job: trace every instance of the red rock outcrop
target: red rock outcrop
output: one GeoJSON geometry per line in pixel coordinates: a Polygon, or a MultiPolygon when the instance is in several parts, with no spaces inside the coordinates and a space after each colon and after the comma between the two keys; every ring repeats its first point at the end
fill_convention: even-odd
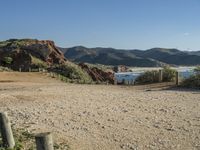
{"type": "Polygon", "coordinates": [[[21,40],[13,39],[11,40],[5,41],[0,43],[0,65],[9,65],[12,69],[16,70],[20,68],[25,71],[34,64],[33,63],[33,58],[35,58],[42,61],[43,62],[48,66],[54,65],[57,64],[63,64],[66,62],[65,58],[63,54],[55,45],[53,41],[45,40],[42,41],[29,39],[23,39],[21,40]],[[5,57],[11,57],[13,61],[12,62],[11,64],[5,64],[5,60],[4,62],[5,57]]]}
{"type": "Polygon", "coordinates": [[[79,66],[89,74],[94,81],[101,82],[107,82],[111,84],[114,84],[114,74],[111,72],[106,72],[96,67],[90,67],[87,65],[83,63],[80,63],[79,66]]]}

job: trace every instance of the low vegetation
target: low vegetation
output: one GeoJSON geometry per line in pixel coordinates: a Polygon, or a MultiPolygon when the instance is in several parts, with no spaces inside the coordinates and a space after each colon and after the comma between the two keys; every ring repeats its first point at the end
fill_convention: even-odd
{"type": "Polygon", "coordinates": [[[113,71],[113,66],[108,65],[96,64],[84,63],[87,65],[89,66],[87,67],[94,68],[95,67],[103,71],[113,71]]]}
{"type": "Polygon", "coordinates": [[[137,77],[135,81],[137,85],[138,84],[142,84],[151,83],[155,83],[159,81],[159,71],[155,70],[151,71],[147,71],[138,77],[137,77]]]}
{"type": "MultiPolygon", "coordinates": [[[[16,129],[12,131],[14,132],[13,133],[15,140],[16,145],[15,145],[14,149],[10,149],[4,148],[2,146],[2,139],[0,135],[0,150],[35,150],[36,148],[36,146],[34,134],[30,133],[28,130],[22,129],[16,129]]],[[[57,150],[70,150],[70,148],[68,144],[64,143],[54,143],[54,149],[57,150]]]]}
{"type": "Polygon", "coordinates": [[[27,130],[21,129],[15,129],[17,130],[13,130],[13,134],[15,139],[15,147],[12,149],[3,148],[2,144],[2,140],[0,135],[0,150],[24,150],[22,149],[30,150],[34,150],[36,146],[35,147],[34,138],[33,134],[29,133],[27,130]]]}
{"type": "MultiPolygon", "coordinates": [[[[141,75],[135,80],[136,84],[143,84],[154,83],[158,83],[159,81],[159,71],[157,70],[153,70],[151,71],[147,71],[141,75]]],[[[164,67],[163,70],[163,82],[169,82],[174,81],[176,75],[176,71],[175,70],[168,67],[164,67]]]]}
{"type": "Polygon", "coordinates": [[[25,45],[28,41],[29,43],[33,41],[33,39],[9,39],[11,40],[1,41],[0,42],[0,47],[10,46],[11,47],[15,47],[15,48],[25,45]]]}
{"type": "Polygon", "coordinates": [[[194,70],[195,74],[186,79],[185,79],[181,82],[181,86],[189,88],[196,88],[200,89],[200,66],[196,67],[194,70]]]}
{"type": "Polygon", "coordinates": [[[5,72],[9,72],[13,70],[7,67],[0,66],[0,72],[7,71],[5,72]]]}
{"type": "Polygon", "coordinates": [[[59,65],[55,66],[49,70],[53,72],[54,72],[60,75],[61,80],[68,82],[75,83],[84,83],[88,84],[93,82],[93,81],[89,75],[88,74],[88,73],[81,69],[79,66],[69,62],[68,63],[64,65],[59,65]]]}
{"type": "Polygon", "coordinates": [[[39,68],[47,68],[47,64],[45,62],[38,58],[31,55],[31,59],[32,65],[33,65],[39,68]]]}
{"type": "Polygon", "coordinates": [[[163,82],[169,82],[174,81],[174,80],[176,76],[176,70],[172,69],[169,67],[164,67],[163,70],[163,82]]]}
{"type": "Polygon", "coordinates": [[[11,64],[13,60],[11,57],[4,57],[4,60],[3,60],[5,64],[11,64]]]}

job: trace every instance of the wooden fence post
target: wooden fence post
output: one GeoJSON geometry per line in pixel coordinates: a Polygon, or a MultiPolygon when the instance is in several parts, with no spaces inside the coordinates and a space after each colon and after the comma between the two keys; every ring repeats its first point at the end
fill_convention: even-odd
{"type": "Polygon", "coordinates": [[[176,84],[178,87],[179,83],[179,72],[177,70],[176,75],[176,84]]]}
{"type": "Polygon", "coordinates": [[[159,72],[159,82],[162,82],[163,80],[163,70],[160,69],[159,72]]]}
{"type": "Polygon", "coordinates": [[[46,133],[43,133],[36,135],[35,139],[36,141],[36,146],[37,150],[54,150],[53,143],[53,141],[52,136],[50,132],[46,133]]]}
{"type": "Polygon", "coordinates": [[[118,80],[114,79],[114,85],[117,85],[117,81],[118,80]]]}
{"type": "Polygon", "coordinates": [[[50,73],[50,77],[53,77],[53,73],[51,71],[50,73]]]}
{"type": "Polygon", "coordinates": [[[10,121],[9,121],[7,113],[0,112],[0,130],[2,138],[3,146],[3,147],[12,149],[13,147],[14,149],[15,143],[11,127],[10,121]]]}
{"type": "Polygon", "coordinates": [[[20,66],[19,71],[20,73],[22,70],[20,66]]]}

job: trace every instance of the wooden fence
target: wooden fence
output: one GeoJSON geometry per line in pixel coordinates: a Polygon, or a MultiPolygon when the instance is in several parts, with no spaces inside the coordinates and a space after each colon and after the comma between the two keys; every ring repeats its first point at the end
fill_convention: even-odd
{"type": "MultiPolygon", "coordinates": [[[[12,149],[15,148],[15,142],[11,126],[11,124],[8,117],[7,113],[3,112],[0,112],[0,132],[2,139],[2,148],[12,149]]],[[[36,149],[39,150],[54,150],[52,135],[49,131],[48,133],[41,133],[36,135],[35,137],[36,149]]]]}
{"type": "MultiPolygon", "coordinates": [[[[117,85],[117,84],[126,85],[135,85],[135,81],[131,80],[130,81],[125,79],[122,79],[122,82],[118,83],[117,78],[115,78],[114,84],[117,85]]],[[[158,82],[161,83],[163,82],[163,71],[161,68],[159,71],[158,78],[158,82]]],[[[179,84],[181,79],[180,78],[179,72],[176,72],[175,81],[175,83],[178,87],[179,84]]]]}
{"type": "MultiPolygon", "coordinates": [[[[50,77],[55,78],[56,78],[63,81],[67,80],[67,78],[55,72],[46,70],[47,69],[39,68],[29,68],[29,72],[40,72],[50,77]]],[[[158,80],[160,83],[163,82],[163,70],[161,69],[160,68],[159,73],[158,80]]],[[[178,71],[177,70],[175,80],[175,84],[178,86],[180,82],[180,76],[178,71]]],[[[136,84],[132,81],[133,82],[126,81],[125,80],[123,84],[126,85],[133,85],[136,84]]],[[[115,78],[114,84],[116,85],[118,84],[116,79],[115,78]]],[[[19,68],[19,72],[21,72],[21,68],[19,68]]]]}

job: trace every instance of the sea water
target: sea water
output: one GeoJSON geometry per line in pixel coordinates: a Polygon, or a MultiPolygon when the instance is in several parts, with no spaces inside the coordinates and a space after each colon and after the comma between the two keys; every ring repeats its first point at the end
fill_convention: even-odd
{"type": "MultiPolygon", "coordinates": [[[[132,70],[134,71],[132,72],[127,72],[115,73],[115,78],[118,83],[126,82],[127,84],[127,82],[131,84],[135,84],[134,83],[137,77],[141,75],[146,71],[147,71],[147,69],[143,70],[142,71],[142,67],[139,72],[137,68],[137,71],[132,70]]],[[[193,76],[195,72],[194,73],[194,68],[196,67],[178,67],[176,68],[172,68],[179,72],[179,76],[183,79],[189,78],[192,74],[193,76]]],[[[151,68],[149,68],[148,71],[151,71],[151,68]]],[[[158,68],[157,70],[159,70],[158,68]]]]}

